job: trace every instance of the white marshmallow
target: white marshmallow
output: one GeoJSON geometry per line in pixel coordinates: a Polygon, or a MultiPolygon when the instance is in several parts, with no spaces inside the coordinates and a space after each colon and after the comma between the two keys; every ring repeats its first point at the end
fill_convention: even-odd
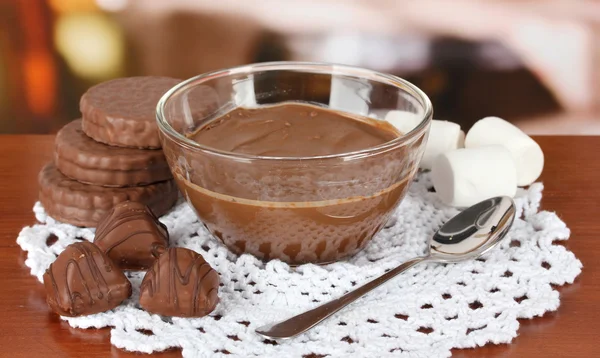
{"type": "Polygon", "coordinates": [[[462,143],[464,142],[464,133],[460,129],[460,125],[452,122],[436,120],[432,120],[427,143],[422,159],[420,163],[420,168],[425,169],[431,169],[434,159],[439,155],[456,149],[462,147],[462,143]]]}
{"type": "Polygon", "coordinates": [[[402,134],[406,134],[411,131],[418,126],[422,119],[418,114],[410,112],[398,110],[391,110],[385,115],[385,120],[398,129],[402,134]]]}
{"type": "Polygon", "coordinates": [[[458,148],[464,148],[465,146],[465,133],[462,129],[460,132],[458,144],[458,148]]]}
{"type": "MultiPolygon", "coordinates": [[[[423,157],[420,163],[420,168],[425,169],[431,169],[433,161],[438,155],[455,149],[464,147],[464,141],[465,135],[458,124],[452,122],[436,120],[432,120],[427,143],[423,157]]],[[[405,134],[411,131],[419,124],[422,119],[418,114],[404,111],[394,110],[387,113],[385,120],[396,127],[401,133],[405,134]]]]}
{"type": "Polygon", "coordinates": [[[367,80],[351,79],[339,76],[333,76],[331,80],[330,101],[328,106],[332,109],[339,110],[351,113],[366,115],[369,113],[369,100],[372,89],[372,85],[367,80]]]}
{"type": "Polygon", "coordinates": [[[508,149],[512,155],[514,159],[517,172],[517,185],[524,186],[533,183],[540,175],[543,169],[544,163],[544,155],[539,145],[532,139],[515,126],[508,122],[498,117],[487,117],[477,121],[467,134],[465,141],[465,148],[474,148],[489,145],[501,145],[508,149]]]}
{"type": "Polygon", "coordinates": [[[435,158],[432,169],[432,178],[435,189],[442,201],[449,205],[460,207],[468,207],[486,199],[502,195],[513,197],[516,193],[517,187],[517,177],[515,165],[511,154],[504,146],[495,145],[476,148],[469,148],[459,149],[442,154],[435,158]]]}
{"type": "Polygon", "coordinates": [[[234,96],[234,100],[236,105],[240,107],[251,108],[257,107],[256,94],[255,95],[254,80],[253,75],[249,75],[247,79],[239,81],[233,84],[234,96]]]}

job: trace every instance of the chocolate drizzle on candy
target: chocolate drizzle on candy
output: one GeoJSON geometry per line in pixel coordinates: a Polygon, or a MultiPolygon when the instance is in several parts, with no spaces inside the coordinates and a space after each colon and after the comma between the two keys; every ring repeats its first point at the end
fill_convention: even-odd
{"type": "Polygon", "coordinates": [[[110,259],[122,269],[135,270],[144,270],[150,267],[159,256],[167,249],[169,236],[167,229],[158,219],[146,205],[140,203],[127,201],[117,204],[100,223],[97,229],[94,243],[107,254],[110,259]]]}
{"type": "Polygon", "coordinates": [[[166,316],[193,317],[201,317],[206,315],[214,309],[219,301],[218,297],[219,277],[216,271],[197,253],[191,250],[183,248],[170,248],[160,257],[148,271],[143,279],[140,290],[140,304],[146,311],[166,316]]]}
{"type": "Polygon", "coordinates": [[[44,283],[47,294],[47,302],[51,309],[60,315],[73,317],[103,312],[114,308],[131,295],[132,290],[131,285],[127,278],[101,250],[92,243],[86,241],[73,244],[67,247],[50,266],[44,275],[44,283]]]}

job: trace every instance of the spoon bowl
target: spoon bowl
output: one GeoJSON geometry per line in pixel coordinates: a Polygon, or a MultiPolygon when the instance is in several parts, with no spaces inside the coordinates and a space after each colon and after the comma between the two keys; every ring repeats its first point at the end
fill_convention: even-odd
{"type": "Polygon", "coordinates": [[[478,257],[484,254],[496,246],[506,234],[512,225],[514,220],[516,210],[512,199],[508,197],[496,197],[481,202],[466,209],[445,223],[431,238],[429,248],[429,260],[444,263],[458,262],[478,257]]]}
{"type": "Polygon", "coordinates": [[[452,263],[476,258],[486,253],[497,245],[509,230],[513,223],[516,211],[513,200],[509,197],[502,196],[489,199],[481,202],[463,211],[447,222],[430,238],[429,249],[426,256],[415,258],[404,263],[360,287],[336,299],[305,312],[278,323],[266,325],[256,329],[256,333],[264,337],[272,339],[288,339],[307,331],[357,299],[413,266],[421,262],[452,263]]]}

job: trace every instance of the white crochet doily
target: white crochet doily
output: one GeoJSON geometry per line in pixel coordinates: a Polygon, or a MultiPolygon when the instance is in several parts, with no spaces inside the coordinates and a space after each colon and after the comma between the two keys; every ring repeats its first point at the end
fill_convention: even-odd
{"type": "MultiPolygon", "coordinates": [[[[111,327],[111,344],[126,350],[148,353],[181,347],[184,357],[226,356],[261,357],[386,357],[449,357],[453,348],[477,347],[489,343],[509,343],[517,334],[520,318],[533,318],[559,307],[559,293],[551,286],[572,283],[581,270],[582,263],[565,246],[553,244],[557,240],[567,240],[571,231],[553,212],[538,211],[543,185],[535,184],[526,190],[520,189],[516,199],[519,218],[499,247],[480,259],[456,264],[424,264],[418,265],[361,299],[310,331],[294,339],[278,342],[264,339],[254,333],[255,328],[299,313],[345,293],[407,260],[424,253],[429,238],[440,225],[456,214],[457,210],[443,205],[432,190],[429,174],[421,174],[414,182],[395,215],[395,221],[375,237],[364,250],[347,261],[324,266],[304,265],[293,268],[279,261],[264,263],[249,255],[235,256],[209,234],[186,203],[180,203],[160,220],[169,228],[171,245],[187,247],[200,253],[221,274],[220,302],[215,311],[203,318],[191,319],[162,317],[143,311],[138,304],[139,286],[144,273],[128,273],[133,286],[133,296],[115,310],[79,318],[65,318],[72,327],[89,328],[111,327]]],[[[47,216],[40,204],[36,203],[34,210],[39,223],[23,229],[16,242],[28,253],[27,265],[40,281],[47,267],[66,246],[78,240],[93,240],[94,231],[60,223],[47,216]]]]}

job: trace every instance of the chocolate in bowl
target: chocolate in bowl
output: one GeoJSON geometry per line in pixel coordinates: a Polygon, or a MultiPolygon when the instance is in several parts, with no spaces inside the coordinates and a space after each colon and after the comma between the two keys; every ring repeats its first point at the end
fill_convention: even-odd
{"type": "MultiPolygon", "coordinates": [[[[426,96],[417,88],[401,79],[367,70],[337,65],[283,62],[262,64],[219,71],[195,77],[173,88],[159,102],[157,116],[163,150],[180,190],[209,230],[235,253],[250,253],[264,260],[279,259],[292,264],[333,262],[356,253],[380,230],[403,197],[421,158],[431,117],[431,106],[426,96]],[[297,156],[284,152],[285,143],[275,145],[269,155],[228,150],[218,141],[208,145],[193,140],[193,134],[239,107],[258,110],[280,104],[309,104],[366,120],[374,111],[380,118],[393,109],[412,114],[412,127],[403,136],[398,133],[376,145],[365,148],[353,147],[354,138],[341,148],[348,151],[297,156]]],[[[392,127],[380,119],[374,118],[372,125],[392,127]]],[[[224,132],[214,138],[232,139],[224,132]]]]}

